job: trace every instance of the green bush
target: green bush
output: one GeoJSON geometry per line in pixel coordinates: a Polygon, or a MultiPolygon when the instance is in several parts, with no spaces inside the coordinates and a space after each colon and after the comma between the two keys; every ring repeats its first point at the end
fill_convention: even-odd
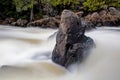
{"type": "Polygon", "coordinates": [[[87,11],[95,11],[103,8],[105,4],[105,1],[101,0],[102,1],[98,0],[87,0],[87,1],[83,3],[83,9],[87,11]]]}
{"type": "Polygon", "coordinates": [[[74,6],[79,4],[79,0],[43,0],[42,2],[47,4],[48,5],[52,6],[53,7],[57,7],[58,6],[64,8],[68,7],[68,6],[72,8],[73,6],[74,8],[74,6]]]}
{"type": "Polygon", "coordinates": [[[86,11],[94,11],[99,10],[104,8],[104,6],[111,7],[111,6],[114,7],[119,7],[120,9],[120,0],[86,0],[83,4],[83,9],[86,11]]]}
{"type": "Polygon", "coordinates": [[[72,5],[70,6],[74,5],[79,4],[79,0],[50,0],[49,2],[53,7],[54,5],[54,7],[59,5],[64,6],[72,5]]]}
{"type": "Polygon", "coordinates": [[[106,0],[106,6],[107,4],[109,8],[111,6],[114,7],[119,7],[120,9],[120,0],[106,0]]]}
{"type": "Polygon", "coordinates": [[[19,12],[29,10],[27,9],[33,8],[33,5],[37,3],[36,0],[13,0],[13,4],[16,6],[16,10],[19,12]]]}

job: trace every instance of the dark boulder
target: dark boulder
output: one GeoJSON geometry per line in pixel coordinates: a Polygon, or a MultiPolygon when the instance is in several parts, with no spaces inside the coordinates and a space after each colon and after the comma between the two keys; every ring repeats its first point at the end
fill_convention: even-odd
{"type": "Polygon", "coordinates": [[[52,54],[52,60],[56,63],[61,65],[67,68],[70,65],[74,63],[78,63],[77,62],[79,63],[83,61],[87,55],[89,50],[93,47],[94,43],[92,39],[84,35],[85,30],[85,26],[84,28],[81,23],[81,19],[78,16],[78,15],[73,12],[68,10],[65,10],[62,12],[60,25],[59,30],[57,34],[56,40],[56,44],[52,54]]]}

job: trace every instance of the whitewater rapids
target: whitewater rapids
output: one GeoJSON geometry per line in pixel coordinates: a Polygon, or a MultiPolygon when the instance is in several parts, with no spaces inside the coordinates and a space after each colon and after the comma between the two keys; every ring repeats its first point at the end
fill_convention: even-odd
{"type": "Polygon", "coordinates": [[[106,27],[98,28],[94,30],[87,32],[86,35],[94,39],[96,45],[94,49],[91,52],[85,61],[79,65],[75,65],[75,64],[70,67],[69,71],[51,61],[51,54],[55,44],[55,33],[58,31],[55,29],[50,29],[32,28],[34,27],[28,28],[20,28],[9,26],[0,26],[0,75],[0,80],[120,80],[120,60],[119,62],[120,56],[120,28],[114,28],[106,27]]]}

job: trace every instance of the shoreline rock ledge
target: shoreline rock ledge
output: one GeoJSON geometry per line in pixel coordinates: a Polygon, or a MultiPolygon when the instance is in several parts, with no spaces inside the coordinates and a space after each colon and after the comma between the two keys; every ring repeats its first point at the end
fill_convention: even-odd
{"type": "Polygon", "coordinates": [[[81,63],[85,58],[89,52],[88,52],[92,47],[93,49],[94,43],[94,41],[90,38],[84,35],[85,29],[86,28],[82,26],[80,16],[79,18],[79,14],[75,14],[74,12],[67,10],[65,10],[62,12],[60,25],[59,30],[57,34],[56,40],[56,44],[54,49],[52,53],[52,58],[53,62],[54,62],[62,66],[66,67],[66,68],[72,64],[77,63],[81,63]]]}

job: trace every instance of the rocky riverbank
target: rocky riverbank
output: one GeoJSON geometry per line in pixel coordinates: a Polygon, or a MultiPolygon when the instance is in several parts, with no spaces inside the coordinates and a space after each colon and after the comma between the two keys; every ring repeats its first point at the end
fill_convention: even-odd
{"type": "MultiPolygon", "coordinates": [[[[81,19],[84,26],[87,26],[87,28],[95,28],[95,26],[100,26],[98,27],[103,26],[120,26],[120,10],[115,9],[117,8],[111,7],[108,9],[102,10],[98,12],[89,13],[88,15],[84,16],[83,16],[84,14],[85,13],[81,11],[76,13],[76,14],[80,13],[79,17],[82,17],[81,19]]],[[[18,26],[25,27],[34,26],[46,28],[55,28],[59,27],[61,17],[60,16],[57,16],[53,17],[44,17],[41,19],[35,20],[32,22],[27,21],[29,20],[23,19],[17,19],[17,20],[11,17],[12,18],[4,18],[0,17],[0,25],[9,25],[18,26]]]]}
{"type": "Polygon", "coordinates": [[[108,8],[110,9],[103,10],[99,12],[95,12],[91,14],[88,14],[88,15],[84,17],[84,20],[88,26],[119,26],[120,24],[120,11],[113,7],[108,8]]]}

